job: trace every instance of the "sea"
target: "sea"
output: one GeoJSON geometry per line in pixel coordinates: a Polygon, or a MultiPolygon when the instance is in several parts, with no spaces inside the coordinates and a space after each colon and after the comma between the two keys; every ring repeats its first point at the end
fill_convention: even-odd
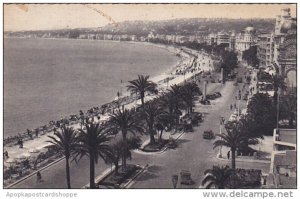
{"type": "Polygon", "coordinates": [[[98,106],[113,100],[117,95],[118,91],[124,93],[129,80],[135,79],[139,74],[144,75],[156,76],[166,71],[178,62],[179,58],[165,49],[150,45],[135,43],[90,40],[52,39],[34,38],[4,38],[4,137],[12,136],[43,125],[52,120],[57,120],[72,114],[76,114],[81,110],[85,111],[91,107],[98,106]]]}

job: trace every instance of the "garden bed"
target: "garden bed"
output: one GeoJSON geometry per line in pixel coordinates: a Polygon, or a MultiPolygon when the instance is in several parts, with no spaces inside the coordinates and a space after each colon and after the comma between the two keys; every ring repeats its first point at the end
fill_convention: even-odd
{"type": "Polygon", "coordinates": [[[170,141],[168,140],[162,139],[161,141],[157,141],[153,144],[150,144],[150,143],[145,146],[142,150],[142,151],[147,152],[156,152],[160,151],[169,144],[170,141]]]}
{"type": "Polygon", "coordinates": [[[255,188],[260,188],[261,186],[261,178],[262,174],[261,170],[253,169],[236,169],[234,174],[231,176],[230,176],[228,184],[228,188],[241,189],[241,188],[243,189],[248,188],[246,189],[255,188]]]}
{"type": "Polygon", "coordinates": [[[128,164],[124,170],[121,168],[119,168],[118,174],[114,171],[111,172],[104,178],[99,182],[97,184],[99,188],[122,188],[122,184],[123,185],[136,176],[139,171],[141,171],[142,168],[141,167],[136,165],[132,165],[128,164]]]}

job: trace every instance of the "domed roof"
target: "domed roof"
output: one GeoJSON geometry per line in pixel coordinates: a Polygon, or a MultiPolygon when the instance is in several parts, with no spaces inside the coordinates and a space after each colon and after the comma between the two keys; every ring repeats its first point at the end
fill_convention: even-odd
{"type": "Polygon", "coordinates": [[[245,32],[251,33],[255,33],[256,30],[255,29],[253,26],[249,26],[245,28],[245,32]]]}
{"type": "Polygon", "coordinates": [[[288,20],[284,22],[281,27],[280,32],[282,33],[286,33],[291,30],[295,30],[297,29],[297,25],[295,21],[293,20],[288,20]]]}

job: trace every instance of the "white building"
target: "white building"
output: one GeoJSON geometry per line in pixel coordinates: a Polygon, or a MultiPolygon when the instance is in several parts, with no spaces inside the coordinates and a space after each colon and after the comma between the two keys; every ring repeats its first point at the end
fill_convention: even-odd
{"type": "Polygon", "coordinates": [[[270,171],[270,176],[273,176],[269,179],[273,179],[273,186],[276,188],[296,188],[297,167],[297,163],[296,159],[297,155],[296,150],[297,146],[296,142],[297,140],[296,129],[274,129],[273,140],[273,149],[271,158],[270,171]]]}
{"type": "Polygon", "coordinates": [[[241,61],[242,61],[242,56],[244,51],[249,49],[250,47],[255,45],[256,41],[256,37],[255,35],[256,31],[254,27],[252,26],[248,26],[250,27],[247,27],[240,33],[236,35],[235,48],[235,49],[238,54],[238,60],[241,61]]]}

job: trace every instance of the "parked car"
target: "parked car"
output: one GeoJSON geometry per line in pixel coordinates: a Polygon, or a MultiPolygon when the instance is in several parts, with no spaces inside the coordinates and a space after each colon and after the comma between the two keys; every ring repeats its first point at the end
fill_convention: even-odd
{"type": "Polygon", "coordinates": [[[221,97],[222,96],[220,92],[215,92],[215,94],[217,97],[221,97]]]}
{"type": "Polygon", "coordinates": [[[203,99],[199,101],[201,104],[206,105],[210,105],[211,104],[209,100],[205,99],[207,100],[203,100],[203,99]]]}
{"type": "Polygon", "coordinates": [[[192,180],[191,176],[191,172],[186,170],[182,170],[180,173],[181,184],[190,185],[194,184],[195,182],[192,180]]]}
{"type": "Polygon", "coordinates": [[[207,130],[203,132],[203,138],[206,139],[214,139],[215,137],[215,136],[212,130],[207,130]]]}
{"type": "Polygon", "coordinates": [[[233,121],[237,121],[237,117],[238,119],[237,115],[233,114],[229,117],[228,121],[233,122],[233,121]]]}
{"type": "Polygon", "coordinates": [[[208,94],[206,97],[207,99],[212,100],[216,99],[216,96],[213,94],[208,94]]]}

